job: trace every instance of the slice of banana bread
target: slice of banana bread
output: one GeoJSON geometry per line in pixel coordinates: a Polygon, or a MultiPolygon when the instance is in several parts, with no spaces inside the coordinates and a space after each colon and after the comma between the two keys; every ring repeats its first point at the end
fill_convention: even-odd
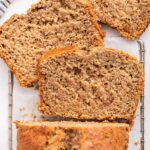
{"type": "Polygon", "coordinates": [[[64,122],[18,122],[16,123],[18,130],[18,135],[17,137],[18,141],[17,150],[127,150],[128,146],[129,132],[129,127],[127,124],[111,123],[106,123],[84,122],[68,122],[62,121],[64,122]]]}
{"type": "Polygon", "coordinates": [[[120,34],[125,37],[129,39],[134,39],[140,36],[145,30],[149,24],[150,22],[150,0],[89,0],[93,5],[93,7],[97,15],[100,22],[108,25],[113,28],[117,29],[120,34]]]}
{"type": "Polygon", "coordinates": [[[42,0],[34,5],[28,10],[27,14],[19,15],[15,15],[8,20],[0,29],[0,56],[3,58],[22,86],[29,86],[33,83],[37,81],[37,61],[41,56],[45,52],[50,49],[62,47],[69,45],[76,45],[82,49],[82,50],[86,50],[91,47],[98,46],[98,45],[103,46],[103,34],[100,29],[98,24],[97,24],[95,15],[92,11],[91,7],[88,2],[81,0],[42,0]]]}
{"type": "Polygon", "coordinates": [[[63,49],[58,49],[52,50],[41,57],[39,64],[39,87],[41,99],[39,108],[41,112],[45,115],[52,116],[59,116],[73,118],[87,119],[112,120],[118,120],[131,123],[133,119],[137,106],[139,97],[142,90],[144,77],[143,76],[143,70],[142,66],[136,59],[129,55],[121,51],[99,47],[92,49],[87,55],[83,55],[81,51],[78,50],[74,47],[68,47],[63,49]]]}

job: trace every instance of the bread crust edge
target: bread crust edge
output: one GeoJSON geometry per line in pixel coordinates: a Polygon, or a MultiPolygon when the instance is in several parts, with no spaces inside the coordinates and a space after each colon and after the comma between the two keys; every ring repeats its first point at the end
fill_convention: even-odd
{"type": "MultiPolygon", "coordinates": [[[[33,80],[28,82],[23,82],[25,81],[20,80],[20,78],[16,70],[10,62],[9,64],[9,61],[5,56],[4,54],[0,52],[0,58],[3,59],[3,60],[6,64],[10,70],[15,76],[17,80],[18,80],[20,85],[23,87],[29,87],[33,85],[34,81],[33,80]]],[[[3,27],[8,25],[17,17],[22,16],[18,14],[13,14],[15,15],[12,15],[9,19],[4,22],[2,26],[0,26],[0,31],[3,30],[3,27]]]]}

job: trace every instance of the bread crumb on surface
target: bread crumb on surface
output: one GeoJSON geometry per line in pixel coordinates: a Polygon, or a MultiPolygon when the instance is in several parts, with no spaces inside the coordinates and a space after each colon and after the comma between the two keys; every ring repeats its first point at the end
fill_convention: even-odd
{"type": "Polygon", "coordinates": [[[30,115],[33,120],[37,118],[37,116],[36,115],[32,113],[31,115],[30,115]]]}
{"type": "Polygon", "coordinates": [[[20,110],[18,111],[22,112],[26,109],[23,107],[22,107],[18,109],[20,110]]]}
{"type": "Polygon", "coordinates": [[[134,141],[134,145],[137,146],[139,145],[139,141],[134,141]]]}

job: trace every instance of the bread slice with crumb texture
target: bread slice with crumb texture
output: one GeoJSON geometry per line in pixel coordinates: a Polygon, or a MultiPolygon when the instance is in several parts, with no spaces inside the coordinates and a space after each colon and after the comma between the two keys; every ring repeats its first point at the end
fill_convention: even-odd
{"type": "Polygon", "coordinates": [[[76,45],[84,51],[88,51],[88,48],[96,46],[103,46],[103,37],[104,35],[96,21],[96,16],[93,11],[91,5],[87,1],[79,0],[41,0],[36,4],[31,7],[27,12],[27,14],[17,15],[12,16],[9,20],[4,23],[0,29],[0,56],[6,63],[10,69],[15,75],[19,82],[21,86],[32,86],[37,80],[37,64],[38,60],[42,55],[50,49],[62,47],[69,45],[76,45]]]}
{"type": "Polygon", "coordinates": [[[102,23],[106,24],[111,27],[115,29],[124,37],[128,39],[135,39],[141,36],[148,26],[150,22],[150,0],[89,0],[93,6],[93,8],[98,17],[99,22],[102,23]]]}
{"type": "Polygon", "coordinates": [[[40,103],[39,108],[42,113],[47,116],[58,116],[70,118],[87,119],[93,119],[115,121],[130,123],[134,122],[133,121],[135,112],[137,108],[139,98],[141,94],[143,86],[144,76],[143,70],[142,66],[138,60],[128,54],[118,50],[111,49],[99,47],[94,48],[90,52],[85,55],[78,49],[74,47],[67,47],[63,49],[55,49],[50,51],[42,56],[39,62],[38,68],[39,86],[40,95],[41,99],[40,103]]]}

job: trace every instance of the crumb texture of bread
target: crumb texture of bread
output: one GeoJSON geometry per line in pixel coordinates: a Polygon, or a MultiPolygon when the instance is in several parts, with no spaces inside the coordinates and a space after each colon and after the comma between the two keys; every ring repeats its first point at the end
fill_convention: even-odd
{"type": "Polygon", "coordinates": [[[146,29],[150,22],[150,0],[89,0],[93,6],[94,10],[96,13],[100,22],[106,24],[111,27],[117,29],[120,34],[125,37],[129,39],[134,39],[139,37],[146,29]]]}
{"type": "Polygon", "coordinates": [[[142,66],[138,60],[124,52],[117,50],[110,49],[97,47],[93,49],[87,55],[83,55],[78,49],[76,52],[67,52],[67,51],[57,55],[48,57],[44,60],[40,62],[38,68],[39,80],[39,88],[41,99],[39,106],[40,111],[45,115],[52,116],[57,116],[73,118],[88,119],[109,120],[113,121],[117,120],[120,122],[133,122],[135,112],[137,108],[138,100],[140,96],[142,90],[144,77],[143,72],[142,66]]]}
{"type": "Polygon", "coordinates": [[[127,124],[111,123],[106,123],[84,122],[66,122],[62,121],[63,122],[18,122],[17,125],[18,132],[17,134],[18,142],[17,146],[17,150],[127,150],[128,146],[129,134],[129,127],[127,124]]]}
{"type": "Polygon", "coordinates": [[[51,49],[55,48],[64,47],[70,45],[74,45],[78,46],[81,50],[86,50],[91,47],[99,46],[103,46],[103,34],[100,30],[99,26],[96,21],[96,16],[92,11],[91,7],[87,2],[82,3],[78,0],[41,0],[36,4],[31,7],[27,12],[27,14],[20,15],[16,15],[12,16],[9,20],[4,23],[0,29],[0,55],[4,60],[19,81],[22,86],[30,86],[37,81],[37,62],[43,53],[51,49]]]}

